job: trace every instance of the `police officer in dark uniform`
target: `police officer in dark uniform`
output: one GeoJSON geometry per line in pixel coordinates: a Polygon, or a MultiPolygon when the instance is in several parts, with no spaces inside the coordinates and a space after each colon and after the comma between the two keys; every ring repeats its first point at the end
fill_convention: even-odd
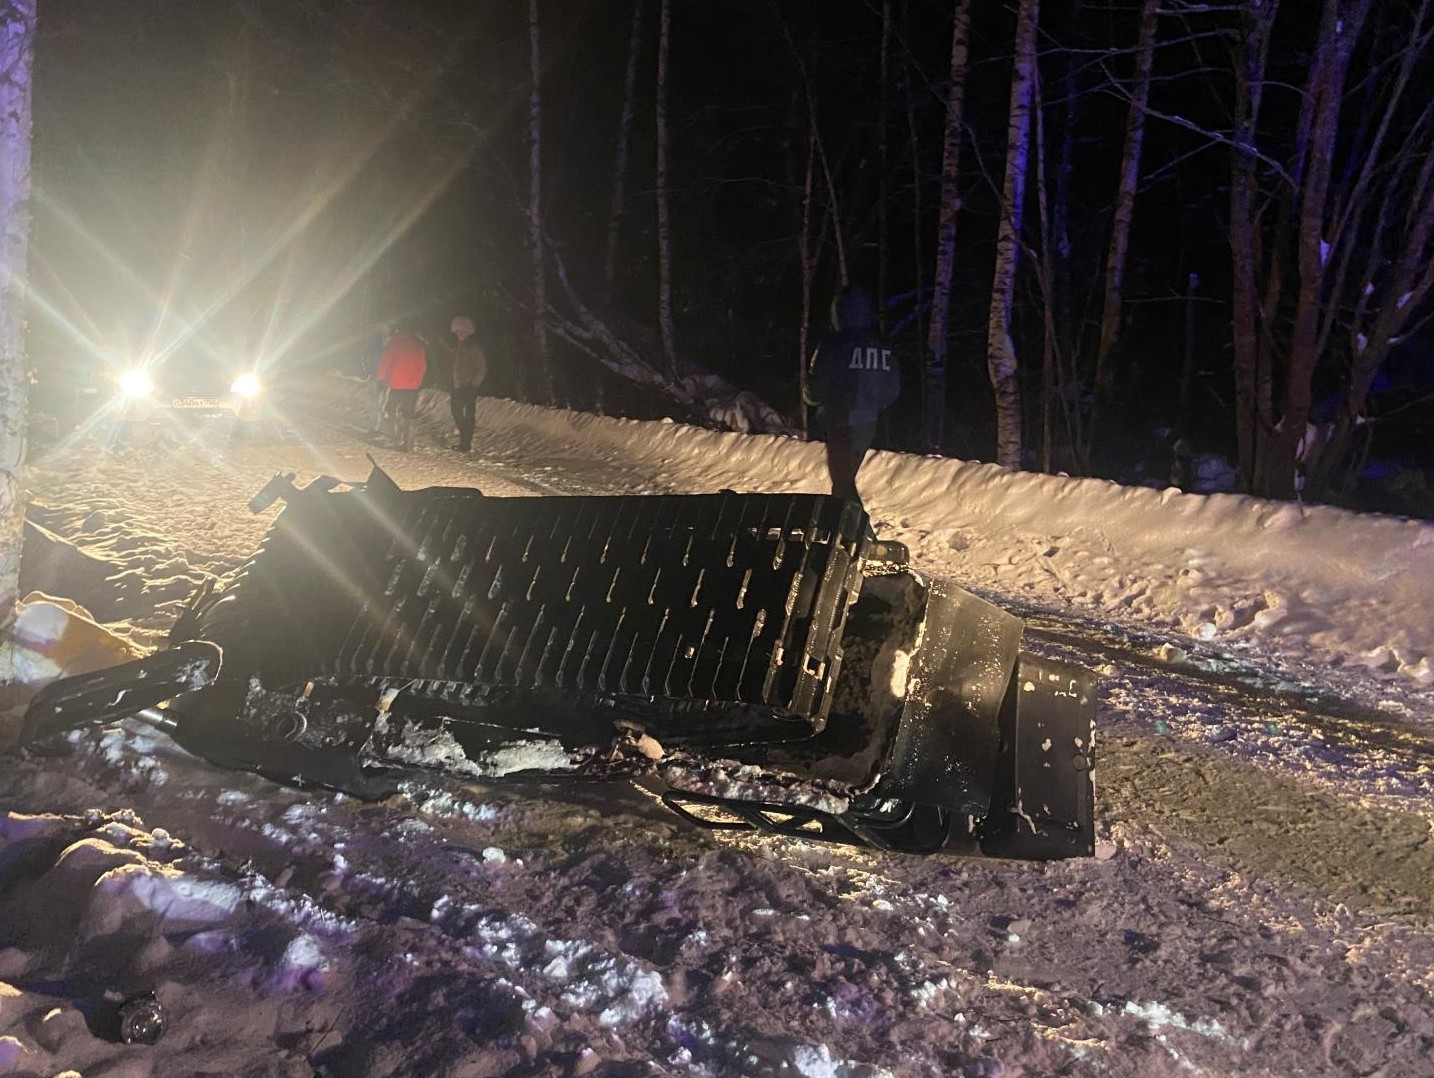
{"type": "Polygon", "coordinates": [[[897,400],[900,390],[900,375],[894,351],[880,337],[874,303],[868,293],[858,285],[847,285],[832,302],[831,317],[834,333],[823,341],[813,356],[805,393],[806,404],[818,408],[818,418],[826,434],[827,462],[832,494],[861,504],[856,485],[856,475],[875,437],[879,414],[897,400]]]}

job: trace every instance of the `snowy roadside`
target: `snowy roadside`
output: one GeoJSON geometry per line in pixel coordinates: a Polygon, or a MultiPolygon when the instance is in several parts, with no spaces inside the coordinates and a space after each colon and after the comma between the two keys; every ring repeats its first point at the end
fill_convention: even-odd
{"type": "MultiPolygon", "coordinates": [[[[1370,726],[1310,734],[1309,747],[1356,753],[1359,767],[1290,765],[1307,744],[1263,731],[1273,704],[1115,659],[1107,672],[1098,773],[1101,857],[1048,865],[887,856],[803,842],[698,834],[628,787],[539,790],[433,782],[377,806],[212,768],[136,722],[71,737],[61,755],[7,759],[0,784],[0,1064],[17,1073],[332,1075],[905,1075],[1426,1074],[1433,1041],[1429,768],[1370,726]],[[156,1045],[122,1044],[115,1024],[121,1004],[154,991],[170,1021],[156,1045]],[[1408,780],[1396,804],[1378,783],[1408,780]]],[[[925,569],[1003,594],[1290,668],[1344,660],[1331,680],[1400,691],[1411,724],[1425,721],[1419,661],[1428,645],[1427,527],[1342,513],[1290,518],[1283,508],[1226,496],[1203,499],[879,455],[862,478],[873,511],[925,569]],[[1261,596],[1282,596],[1283,620],[1248,616],[1252,581],[1261,596]],[[1356,567],[1306,554],[1320,545],[1364,555],[1356,567]],[[1329,596],[1330,625],[1294,616],[1329,596]],[[1357,660],[1378,647],[1404,650],[1375,669],[1357,660]]],[[[271,518],[241,508],[276,470],[362,479],[370,449],[342,429],[363,387],[337,384],[307,442],[97,458],[86,445],[57,451],[35,469],[46,522],[116,568],[109,612],[138,644],[157,642],[189,587],[247,557],[271,518]]],[[[437,400],[426,417],[429,443],[410,455],[371,450],[403,485],[476,485],[489,493],[822,489],[819,446],[484,402],[472,458],[437,447],[446,426],[437,400]]]]}

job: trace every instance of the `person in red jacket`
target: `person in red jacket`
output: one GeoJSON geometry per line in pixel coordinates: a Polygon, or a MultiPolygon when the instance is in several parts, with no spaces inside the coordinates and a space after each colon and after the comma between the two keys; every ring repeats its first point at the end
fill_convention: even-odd
{"type": "Polygon", "coordinates": [[[412,429],[418,396],[427,366],[426,351],[418,337],[408,328],[400,326],[395,330],[386,343],[375,378],[378,382],[387,387],[387,413],[394,424],[396,438],[402,450],[407,451],[412,449],[412,429]]]}

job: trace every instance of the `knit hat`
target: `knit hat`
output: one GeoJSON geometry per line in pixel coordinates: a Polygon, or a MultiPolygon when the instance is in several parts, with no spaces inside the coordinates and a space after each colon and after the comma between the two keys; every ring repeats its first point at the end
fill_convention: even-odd
{"type": "Polygon", "coordinates": [[[451,323],[451,330],[455,335],[466,336],[474,335],[475,327],[472,319],[466,316],[456,316],[451,323]]]}

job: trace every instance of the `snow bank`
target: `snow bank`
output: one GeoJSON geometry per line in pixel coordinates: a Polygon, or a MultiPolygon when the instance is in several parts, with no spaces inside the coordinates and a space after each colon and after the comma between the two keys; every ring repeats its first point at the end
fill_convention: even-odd
{"type": "MultiPolygon", "coordinates": [[[[1197,494],[1120,485],[1110,481],[1011,471],[993,464],[875,451],[861,471],[859,486],[881,534],[907,542],[923,571],[1028,603],[1128,619],[1135,626],[1170,630],[1200,641],[1258,647],[1306,666],[1351,665],[1422,686],[1434,683],[1434,525],[1421,521],[1228,494],[1197,494]]],[[[704,492],[722,489],[780,492],[825,490],[824,447],[788,436],[715,432],[669,422],[625,420],[487,399],[480,402],[480,427],[491,439],[524,445],[536,455],[571,454],[593,471],[649,475],[651,491],[704,492]]]]}

